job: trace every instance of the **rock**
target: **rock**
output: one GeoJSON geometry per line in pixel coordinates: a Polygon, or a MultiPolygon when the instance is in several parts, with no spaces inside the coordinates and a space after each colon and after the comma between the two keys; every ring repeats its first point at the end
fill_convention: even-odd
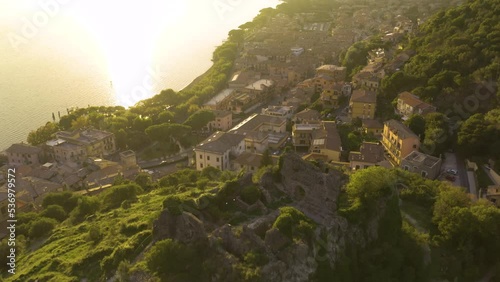
{"type": "Polygon", "coordinates": [[[292,240],[288,237],[280,232],[277,228],[272,228],[267,231],[265,235],[265,243],[266,245],[272,252],[276,254],[277,253],[284,248],[292,243],[292,240]]]}
{"type": "Polygon", "coordinates": [[[319,168],[308,162],[302,160],[297,154],[292,153],[288,153],[282,156],[282,166],[280,172],[281,176],[281,185],[277,185],[273,181],[273,175],[270,173],[265,174],[261,180],[260,185],[268,190],[275,188],[280,188],[289,197],[294,201],[294,205],[312,219],[318,223],[323,224],[328,224],[336,214],[337,207],[336,202],[338,196],[343,182],[341,173],[333,170],[327,173],[322,172],[319,168]]]}
{"type": "Polygon", "coordinates": [[[173,215],[169,213],[167,209],[163,210],[158,219],[153,222],[153,239],[156,241],[170,238],[187,244],[199,240],[205,239],[207,236],[202,222],[192,214],[187,212],[183,212],[179,215],[173,215]]]}

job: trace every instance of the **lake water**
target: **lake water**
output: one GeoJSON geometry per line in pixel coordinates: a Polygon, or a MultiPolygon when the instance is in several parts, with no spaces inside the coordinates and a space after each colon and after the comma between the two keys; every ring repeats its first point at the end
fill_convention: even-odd
{"type": "Polygon", "coordinates": [[[20,1],[0,0],[0,151],[7,148],[12,143],[25,141],[29,132],[52,120],[52,113],[65,113],[68,107],[85,107],[89,105],[118,105],[129,106],[141,99],[148,98],[166,88],[180,90],[211,66],[211,56],[214,48],[222,43],[229,31],[250,20],[263,8],[277,6],[279,0],[259,0],[247,1],[229,0],[147,1],[45,0],[40,1],[26,0],[20,1]]]}

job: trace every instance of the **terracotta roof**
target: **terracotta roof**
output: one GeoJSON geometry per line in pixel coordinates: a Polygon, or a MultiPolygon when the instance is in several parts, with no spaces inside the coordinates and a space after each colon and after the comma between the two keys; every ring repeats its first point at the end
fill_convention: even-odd
{"type": "Polygon", "coordinates": [[[414,107],[424,102],[414,95],[409,92],[405,91],[406,92],[403,92],[398,95],[398,99],[402,100],[403,102],[404,103],[413,107],[414,107]]]}
{"type": "Polygon", "coordinates": [[[376,94],[375,92],[362,89],[358,89],[353,91],[351,97],[350,101],[351,103],[355,102],[362,103],[376,103],[376,94]]]}

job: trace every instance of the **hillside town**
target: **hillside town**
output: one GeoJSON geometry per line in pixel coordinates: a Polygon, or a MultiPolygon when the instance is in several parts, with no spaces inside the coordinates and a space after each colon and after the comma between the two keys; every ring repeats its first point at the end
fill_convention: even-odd
{"type": "MultiPolygon", "coordinates": [[[[313,14],[301,13],[293,15],[279,14],[272,18],[271,23],[247,35],[226,88],[203,104],[202,108],[212,111],[215,117],[200,133],[207,138],[192,148],[185,148],[182,153],[157,161],[138,160],[133,150],[117,152],[114,134],[90,128],[57,132],[53,139],[40,146],[32,146],[24,143],[14,144],[4,152],[8,160],[2,171],[15,166],[21,180],[18,186],[18,203],[21,208],[36,208],[46,193],[68,190],[90,192],[94,190],[110,187],[116,177],[134,179],[137,174],[146,172],[158,179],[175,170],[173,166],[181,164],[199,170],[212,166],[221,170],[238,171],[242,169],[253,172],[259,168],[264,154],[279,155],[288,147],[301,155],[304,160],[322,161],[354,171],[372,166],[398,167],[431,179],[440,179],[467,188],[473,198],[486,198],[498,203],[500,178],[493,170],[487,170],[494,184],[480,193],[474,171],[484,168],[465,160],[458,159],[452,151],[437,157],[422,151],[420,137],[402,122],[414,115],[424,115],[435,112],[437,108],[407,91],[398,94],[393,109],[399,120],[376,118],[377,91],[383,78],[401,68],[412,54],[398,51],[402,40],[412,35],[423,20],[414,21],[395,10],[378,10],[374,14],[366,7],[341,5],[335,14],[315,23],[313,14]],[[369,38],[375,32],[385,34],[380,38],[388,47],[374,49],[369,52],[368,64],[351,75],[338,59],[339,55],[355,42],[369,38]],[[351,151],[347,149],[346,138],[341,138],[338,126],[356,124],[352,129],[364,136],[359,150],[351,151]],[[161,170],[161,165],[170,165],[172,169],[161,170]]],[[[7,206],[5,177],[1,179],[0,206],[7,206]]],[[[6,208],[0,208],[1,219],[6,220],[6,208]]],[[[400,11],[406,10],[407,6],[400,6],[400,11]]],[[[439,7],[429,6],[430,11],[439,7]]]]}
{"type": "Polygon", "coordinates": [[[33,279],[58,281],[216,281],[340,281],[488,281],[499,277],[500,167],[500,93],[497,86],[488,88],[483,84],[487,79],[499,81],[496,35],[477,15],[492,16],[500,7],[494,0],[448,1],[407,2],[291,0],[272,8],[263,9],[255,19],[229,32],[227,40],[213,52],[213,67],[179,92],[168,89],[129,108],[118,106],[67,109],[67,115],[52,115],[53,121],[31,132],[25,142],[13,144],[0,154],[0,249],[5,252],[10,234],[5,233],[13,214],[9,211],[13,176],[20,238],[20,260],[27,265],[6,281],[33,279]],[[469,35],[456,32],[472,29],[469,35]]]}

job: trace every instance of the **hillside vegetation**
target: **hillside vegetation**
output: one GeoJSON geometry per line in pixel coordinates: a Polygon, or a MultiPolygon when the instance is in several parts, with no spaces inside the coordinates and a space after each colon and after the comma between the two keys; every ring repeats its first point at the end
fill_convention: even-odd
{"type": "MultiPolygon", "coordinates": [[[[40,212],[21,215],[18,233],[19,266],[14,276],[3,276],[8,281],[76,281],[85,278],[91,281],[104,281],[114,276],[122,281],[154,281],[155,277],[163,281],[332,281],[330,277],[336,277],[336,281],[428,281],[438,279],[473,281],[487,274],[500,274],[498,253],[500,249],[500,211],[489,203],[481,201],[473,203],[464,192],[443,182],[426,180],[409,172],[373,167],[359,171],[349,176],[319,163],[313,164],[301,160],[297,155],[287,153],[276,167],[265,167],[254,177],[223,172],[210,168],[200,172],[184,170],[142,187],[132,182],[121,182],[97,196],[80,196],[67,192],[51,194],[44,199],[43,208],[40,212]]],[[[5,240],[0,247],[3,259],[8,249],[5,240]]]]}

